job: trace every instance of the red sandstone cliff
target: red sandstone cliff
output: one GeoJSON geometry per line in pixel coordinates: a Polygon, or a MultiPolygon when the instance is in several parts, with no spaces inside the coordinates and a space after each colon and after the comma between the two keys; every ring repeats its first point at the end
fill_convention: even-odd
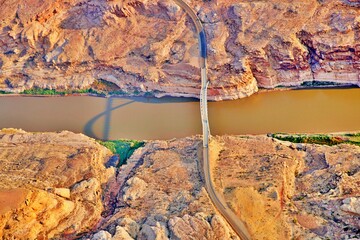
{"type": "MultiPolygon", "coordinates": [[[[167,95],[178,96],[197,96],[199,91],[198,48],[193,26],[190,20],[182,10],[171,1],[123,0],[91,0],[87,1],[73,0],[62,1],[56,0],[0,0],[0,90],[16,92],[35,87],[66,89],[88,88],[97,80],[104,80],[117,84],[121,90],[130,94],[138,92],[148,92],[157,96],[167,95]]],[[[193,7],[204,24],[208,40],[209,56],[209,77],[211,81],[209,93],[213,99],[227,99],[243,97],[256,92],[258,87],[271,88],[278,86],[297,86],[306,81],[314,81],[348,83],[360,85],[360,4],[358,0],[254,1],[221,0],[209,1],[194,1],[186,1],[193,7]]]]}

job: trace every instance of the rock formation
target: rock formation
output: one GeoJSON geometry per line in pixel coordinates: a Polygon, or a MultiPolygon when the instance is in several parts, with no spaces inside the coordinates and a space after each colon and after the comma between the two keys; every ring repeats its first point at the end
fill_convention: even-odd
{"type": "MultiPolygon", "coordinates": [[[[200,87],[197,40],[191,21],[177,5],[170,0],[149,1],[145,0],[92,0],[88,1],[74,0],[63,1],[53,0],[48,1],[32,0],[2,0],[0,4],[0,90],[17,92],[36,87],[62,90],[94,87],[97,81],[105,81],[113,83],[118,86],[121,92],[132,95],[141,94],[197,97],[200,87]]],[[[208,43],[209,55],[208,62],[210,85],[209,91],[210,99],[235,99],[253,94],[259,88],[273,88],[279,86],[298,86],[305,82],[318,81],[324,85],[336,83],[360,85],[360,43],[360,6],[358,1],[339,0],[271,1],[241,1],[233,0],[193,1],[188,0],[189,5],[195,10],[205,26],[208,43]]]]}
{"type": "Polygon", "coordinates": [[[186,138],[181,140],[165,141],[151,141],[142,149],[137,151],[128,161],[127,165],[122,166],[117,179],[119,189],[114,211],[101,222],[98,232],[89,235],[91,240],[102,239],[131,239],[152,240],[159,239],[238,239],[224,219],[218,214],[207,195],[201,175],[198,151],[201,146],[201,141],[197,138],[186,138]]]}
{"type": "Polygon", "coordinates": [[[102,198],[106,191],[106,185],[113,176],[115,172],[113,168],[106,169],[103,162],[111,156],[111,152],[86,136],[69,132],[37,134],[27,133],[20,130],[13,130],[9,129],[0,131],[0,163],[1,167],[0,184],[0,239],[44,239],[58,237],[73,238],[77,235],[88,231],[94,228],[98,222],[104,209],[104,204],[102,198]]]}
{"type": "Polygon", "coordinates": [[[239,217],[247,223],[248,229],[255,239],[355,239],[359,236],[360,222],[359,208],[360,191],[358,187],[360,176],[360,147],[346,144],[332,146],[309,144],[291,144],[266,137],[234,137],[217,138],[217,146],[220,147],[218,156],[212,160],[215,185],[225,198],[229,205],[239,217]]]}
{"type": "MultiPolygon", "coordinates": [[[[27,133],[20,130],[0,130],[0,161],[2,168],[0,179],[0,237],[7,239],[39,239],[55,238],[100,240],[139,239],[239,239],[212,204],[204,188],[200,157],[202,144],[200,138],[195,137],[166,141],[152,141],[136,151],[116,172],[114,167],[105,168],[105,164],[112,154],[93,140],[82,135],[68,132],[54,133],[27,133]]],[[[277,140],[264,136],[225,136],[212,139],[212,174],[215,186],[225,199],[228,205],[245,223],[253,239],[353,239],[359,236],[360,210],[360,191],[358,187],[360,179],[360,147],[346,144],[331,146],[311,144],[295,144],[277,140]]]]}

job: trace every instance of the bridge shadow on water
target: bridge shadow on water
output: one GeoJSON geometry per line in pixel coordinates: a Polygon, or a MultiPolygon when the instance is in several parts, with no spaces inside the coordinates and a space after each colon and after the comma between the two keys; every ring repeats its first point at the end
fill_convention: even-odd
{"type": "Polygon", "coordinates": [[[110,133],[111,119],[111,113],[114,111],[132,104],[136,102],[155,104],[177,103],[184,102],[197,102],[200,100],[193,98],[167,97],[160,98],[150,97],[108,97],[106,103],[105,110],[92,118],[86,123],[83,129],[83,133],[90,137],[97,139],[105,140],[109,140],[110,133]],[[102,129],[103,136],[98,136],[95,134],[93,129],[96,122],[102,118],[104,118],[104,125],[102,129]],[[116,106],[113,106],[115,99],[124,99],[129,101],[116,106]]]}
{"type": "Polygon", "coordinates": [[[113,107],[113,98],[111,97],[107,99],[105,110],[106,111],[102,112],[95,116],[86,123],[83,130],[84,134],[88,136],[96,139],[109,140],[109,136],[111,120],[111,112],[131,104],[135,102],[135,100],[120,104],[120,105],[113,107]],[[105,119],[103,129],[103,135],[102,137],[96,136],[93,130],[94,125],[98,120],[102,118],[103,116],[105,119]]]}

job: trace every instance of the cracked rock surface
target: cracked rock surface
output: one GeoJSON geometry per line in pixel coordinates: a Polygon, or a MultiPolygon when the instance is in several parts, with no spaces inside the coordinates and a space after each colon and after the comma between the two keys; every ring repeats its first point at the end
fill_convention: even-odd
{"type": "Polygon", "coordinates": [[[229,136],[216,138],[216,146],[220,148],[218,157],[213,159],[214,168],[213,172],[215,185],[225,198],[228,204],[247,225],[250,232],[257,239],[355,239],[359,236],[360,222],[359,207],[360,191],[359,187],[360,175],[360,147],[353,145],[343,144],[332,146],[309,144],[291,144],[279,141],[263,136],[237,137],[229,136]]]}
{"type": "MultiPolygon", "coordinates": [[[[197,40],[192,23],[183,11],[173,1],[119,0],[92,0],[88,1],[74,0],[64,1],[12,0],[1,2],[0,16],[0,90],[17,92],[36,87],[64,90],[94,87],[99,80],[113,83],[118,92],[134,95],[138,94],[198,97],[200,77],[197,40]]],[[[234,99],[248,96],[258,91],[258,87],[271,88],[278,86],[299,86],[304,82],[318,81],[322,84],[349,84],[360,85],[360,9],[358,1],[336,0],[319,1],[315,0],[296,0],[246,1],[230,0],[202,1],[188,0],[187,2],[195,11],[203,23],[208,41],[208,74],[211,81],[209,88],[209,99],[234,99]]]]}
{"type": "Polygon", "coordinates": [[[201,140],[197,137],[181,139],[166,141],[152,141],[130,158],[127,166],[123,166],[123,172],[127,168],[133,169],[126,179],[122,179],[120,171],[118,178],[119,189],[116,206],[113,213],[103,220],[100,227],[101,231],[88,235],[93,240],[98,239],[99,234],[103,235],[105,239],[140,239],[144,240],[157,239],[239,239],[211,203],[204,186],[200,171],[199,159],[201,151],[201,140]]]}
{"type": "Polygon", "coordinates": [[[0,130],[0,163],[1,167],[0,182],[0,239],[35,239],[59,237],[69,237],[86,232],[93,228],[99,220],[104,209],[102,198],[104,192],[104,186],[114,174],[113,168],[105,169],[104,164],[105,160],[111,156],[111,152],[86,136],[65,131],[60,133],[27,133],[21,130],[0,130]]]}
{"type": "MultiPolygon", "coordinates": [[[[205,190],[201,169],[202,142],[200,136],[166,141],[150,141],[140,148],[118,170],[112,167],[106,168],[105,164],[112,155],[109,151],[84,135],[67,132],[55,133],[27,133],[21,130],[5,129],[0,131],[0,161],[2,168],[0,179],[0,237],[7,239],[42,239],[52,238],[104,240],[139,239],[239,239],[212,204],[205,190]]],[[[215,187],[229,206],[245,224],[253,239],[356,239],[359,235],[359,216],[360,146],[341,144],[334,146],[284,142],[265,136],[222,136],[211,139],[211,169],[215,187]]]]}

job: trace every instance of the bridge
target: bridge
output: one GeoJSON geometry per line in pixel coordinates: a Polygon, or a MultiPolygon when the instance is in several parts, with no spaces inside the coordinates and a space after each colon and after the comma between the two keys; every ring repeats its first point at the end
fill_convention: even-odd
{"type": "Polygon", "coordinates": [[[208,118],[207,97],[207,90],[209,83],[207,76],[207,68],[206,64],[207,56],[207,48],[206,35],[204,29],[200,20],[191,7],[182,0],[174,0],[178,6],[180,6],[191,18],[195,25],[198,36],[199,46],[200,65],[201,75],[200,107],[201,115],[203,138],[203,167],[205,186],[210,198],[217,209],[222,216],[226,219],[228,223],[242,240],[246,240],[251,239],[249,234],[244,224],[227,206],[225,201],[216,191],[213,185],[211,177],[211,172],[209,156],[209,141],[210,131],[208,118]]]}

